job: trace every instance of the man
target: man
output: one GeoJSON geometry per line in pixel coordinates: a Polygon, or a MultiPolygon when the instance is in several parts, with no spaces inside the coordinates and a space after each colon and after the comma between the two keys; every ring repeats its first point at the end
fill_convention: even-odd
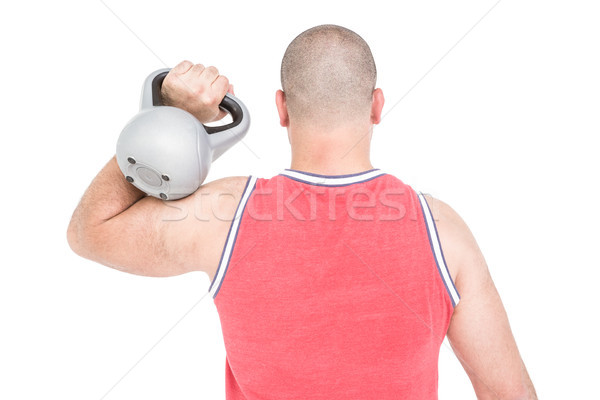
{"type": "MultiPolygon", "coordinates": [[[[369,151],[373,125],[380,122],[384,99],[382,89],[375,89],[376,68],[368,45],[356,33],[338,26],[326,25],[308,29],[291,42],[283,58],[281,72],[282,89],[275,94],[280,123],[287,130],[292,152],[291,168],[272,178],[232,177],[206,183],[191,196],[168,204],[144,194],[125,181],[114,158],[99,173],[75,210],[68,232],[68,241],[76,253],[116,269],[147,276],[170,276],[197,270],[207,272],[212,283],[210,289],[220,316],[227,354],[226,387],[227,399],[437,399],[437,364],[440,345],[446,335],[472,382],[478,399],[535,399],[535,391],[520,356],[503,307],[477,243],[461,218],[442,201],[416,193],[411,187],[371,166],[369,151]]],[[[205,124],[223,117],[218,105],[231,86],[216,68],[184,61],[175,67],[165,79],[162,90],[163,102],[189,111],[205,124]]]]}

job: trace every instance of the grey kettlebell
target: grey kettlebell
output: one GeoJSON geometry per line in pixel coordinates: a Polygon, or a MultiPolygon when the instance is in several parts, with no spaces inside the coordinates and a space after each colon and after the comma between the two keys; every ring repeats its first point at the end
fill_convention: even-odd
{"type": "Polygon", "coordinates": [[[120,169],[128,181],[149,195],[165,200],[175,200],[188,196],[197,190],[206,178],[212,162],[245,136],[250,126],[250,116],[246,107],[239,99],[227,93],[219,107],[231,114],[233,121],[227,125],[210,127],[204,125],[190,113],[179,108],[163,105],[160,96],[162,84],[170,69],[159,69],[148,76],[143,84],[139,113],[129,121],[120,134],[117,144],[116,157],[120,169]]]}

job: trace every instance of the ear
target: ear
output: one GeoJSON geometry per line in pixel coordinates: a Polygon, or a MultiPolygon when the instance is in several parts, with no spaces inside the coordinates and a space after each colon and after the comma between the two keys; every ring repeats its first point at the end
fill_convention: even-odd
{"type": "Polygon", "coordinates": [[[283,127],[289,127],[289,118],[285,96],[285,93],[281,90],[277,90],[276,95],[276,104],[280,120],[280,125],[283,127]]]}
{"type": "Polygon", "coordinates": [[[381,120],[382,109],[385,101],[382,89],[378,88],[373,91],[373,97],[371,111],[371,124],[379,124],[381,120]]]}

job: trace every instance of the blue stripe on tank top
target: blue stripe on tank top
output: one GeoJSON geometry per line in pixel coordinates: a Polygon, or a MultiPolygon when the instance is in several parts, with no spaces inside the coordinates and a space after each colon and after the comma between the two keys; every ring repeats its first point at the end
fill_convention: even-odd
{"type": "Polygon", "coordinates": [[[453,306],[454,308],[460,299],[460,296],[457,291],[446,264],[441,245],[433,217],[426,201],[422,193],[419,193],[419,202],[425,220],[429,242],[437,268],[453,306]],[[439,262],[441,261],[455,293],[458,298],[455,300],[454,296],[442,271],[442,267],[439,262]],[[442,259],[438,260],[433,240],[437,241],[442,259]],[[435,239],[434,238],[429,228],[428,217],[431,218],[432,224],[434,228],[435,239]],[[425,206],[423,205],[423,201],[425,202],[425,206]],[[428,210],[424,210],[426,206],[428,210]]]}
{"type": "Polygon", "coordinates": [[[241,221],[246,205],[251,194],[255,187],[257,178],[250,176],[242,193],[242,197],[234,215],[234,219],[231,224],[219,263],[217,271],[209,288],[209,292],[212,290],[214,285],[218,285],[214,291],[213,298],[217,295],[220,289],[228,268],[230,259],[234,249],[241,221]],[[219,274],[223,268],[223,272],[219,278],[219,274]],[[228,247],[231,242],[230,248],[228,252],[228,247]],[[235,231],[232,236],[233,229],[235,231]],[[252,182],[252,188],[250,186],[252,182]]]}

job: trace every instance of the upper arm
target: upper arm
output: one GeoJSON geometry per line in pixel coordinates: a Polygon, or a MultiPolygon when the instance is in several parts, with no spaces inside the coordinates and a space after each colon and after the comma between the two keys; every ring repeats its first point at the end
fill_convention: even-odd
{"type": "Polygon", "coordinates": [[[88,252],[87,257],[110,267],[134,274],[149,276],[171,276],[197,270],[205,271],[211,276],[217,268],[226,237],[248,177],[235,177],[218,180],[201,186],[196,193],[183,199],[169,202],[146,196],[121,213],[88,230],[88,252]]]}
{"type": "Polygon", "coordinates": [[[450,344],[468,375],[479,399],[536,399],[534,390],[516,345],[505,310],[487,267],[485,260],[470,230],[457,213],[444,203],[436,199],[427,198],[436,219],[436,225],[448,267],[453,277],[461,299],[454,311],[447,334],[450,344]]]}

